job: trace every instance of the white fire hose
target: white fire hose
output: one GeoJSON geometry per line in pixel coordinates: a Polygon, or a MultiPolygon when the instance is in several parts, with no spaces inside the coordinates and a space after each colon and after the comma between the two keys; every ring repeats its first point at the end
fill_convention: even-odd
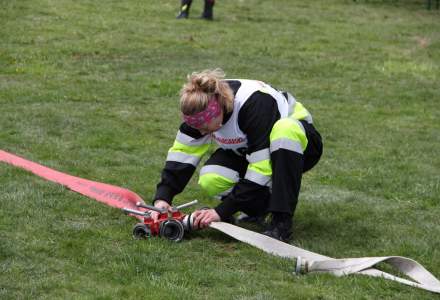
{"type": "Polygon", "coordinates": [[[210,227],[218,230],[238,240],[258,248],[270,254],[282,257],[296,260],[295,272],[299,274],[311,272],[324,272],[339,276],[354,274],[360,274],[375,277],[380,277],[399,282],[403,284],[419,288],[436,293],[440,293],[440,281],[436,278],[419,263],[411,259],[399,256],[352,258],[336,259],[305,250],[269,237],[228,223],[220,222],[212,222],[210,227]],[[374,268],[378,263],[386,263],[396,268],[399,271],[413,280],[409,280],[392,275],[374,268]]]}

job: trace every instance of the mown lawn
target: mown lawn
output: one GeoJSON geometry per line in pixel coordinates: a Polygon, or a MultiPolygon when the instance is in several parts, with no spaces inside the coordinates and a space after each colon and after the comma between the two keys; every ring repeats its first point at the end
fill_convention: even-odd
{"type": "MultiPolygon", "coordinates": [[[[440,12],[426,10],[425,1],[277,0],[217,1],[214,23],[198,20],[203,1],[194,1],[190,20],[174,20],[178,7],[178,0],[144,1],[35,0],[9,1],[2,0],[0,14],[0,148],[73,175],[130,188],[148,201],[154,193],[165,158],[179,124],[178,93],[187,73],[207,68],[222,67],[230,77],[259,79],[291,92],[309,108],[325,141],[325,152],[319,165],[304,177],[300,202],[295,218],[295,245],[333,257],[398,255],[414,258],[440,278],[440,195],[440,12]]],[[[0,164],[0,299],[129,299],[142,298],[153,299],[433,299],[438,295],[382,280],[358,276],[339,278],[321,274],[294,277],[292,262],[269,255],[211,230],[196,233],[181,243],[175,244],[159,239],[136,241],[131,238],[131,229],[136,221],[111,208],[6,164],[0,164]]],[[[203,205],[215,205],[215,201],[207,199],[193,180],[184,192],[176,198],[176,204],[199,198],[203,205]]]]}

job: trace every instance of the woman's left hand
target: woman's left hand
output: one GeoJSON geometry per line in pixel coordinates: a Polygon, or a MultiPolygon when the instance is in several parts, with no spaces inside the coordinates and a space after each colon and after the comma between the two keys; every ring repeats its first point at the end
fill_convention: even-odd
{"type": "Polygon", "coordinates": [[[204,209],[202,210],[198,210],[194,212],[193,213],[194,220],[193,224],[194,228],[198,228],[201,229],[207,227],[212,222],[221,221],[220,217],[215,210],[216,209],[204,209]]]}

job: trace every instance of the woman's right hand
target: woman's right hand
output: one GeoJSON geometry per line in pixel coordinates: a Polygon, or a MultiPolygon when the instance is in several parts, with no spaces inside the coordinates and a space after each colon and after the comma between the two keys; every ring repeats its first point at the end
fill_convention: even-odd
{"type": "MultiPolygon", "coordinates": [[[[165,211],[171,211],[172,207],[169,203],[163,200],[162,200],[159,199],[154,202],[154,207],[160,208],[161,209],[165,211]]],[[[159,212],[153,211],[151,211],[151,216],[154,222],[156,222],[157,221],[159,216],[159,212]]]]}

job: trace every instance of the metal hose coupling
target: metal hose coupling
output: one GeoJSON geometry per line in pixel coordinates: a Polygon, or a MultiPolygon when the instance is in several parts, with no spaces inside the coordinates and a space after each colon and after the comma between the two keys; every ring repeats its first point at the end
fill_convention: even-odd
{"type": "Polygon", "coordinates": [[[313,263],[306,260],[300,256],[299,255],[296,259],[295,268],[295,275],[301,275],[305,274],[309,272],[309,266],[313,263]]]}
{"type": "Polygon", "coordinates": [[[182,240],[184,235],[184,227],[181,221],[174,219],[171,219],[161,222],[159,231],[159,235],[162,237],[172,241],[178,242],[182,240]]]}
{"type": "Polygon", "coordinates": [[[190,214],[185,215],[182,221],[183,227],[186,232],[190,232],[197,229],[198,228],[194,228],[194,217],[191,212],[190,214]]]}
{"type": "MultiPolygon", "coordinates": [[[[192,213],[185,215],[182,220],[182,223],[186,232],[190,232],[196,230],[200,229],[199,228],[194,226],[194,217],[192,213]]],[[[208,207],[203,207],[198,210],[200,210],[211,209],[208,207]]],[[[197,199],[192,202],[196,203],[197,199]]]]}

